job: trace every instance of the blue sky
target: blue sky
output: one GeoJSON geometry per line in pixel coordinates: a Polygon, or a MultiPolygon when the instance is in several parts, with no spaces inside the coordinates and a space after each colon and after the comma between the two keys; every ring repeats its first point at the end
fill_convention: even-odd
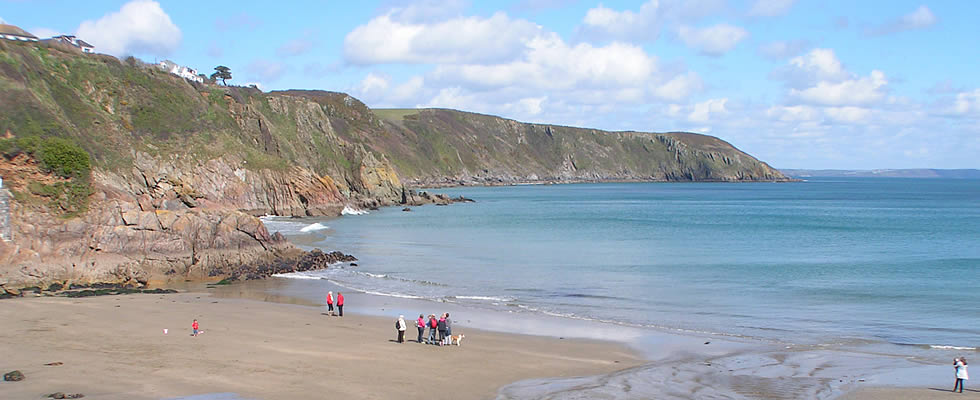
{"type": "Polygon", "coordinates": [[[231,67],[234,78],[229,84],[257,84],[264,90],[299,88],[348,92],[373,107],[444,107],[499,115],[519,120],[616,130],[704,132],[721,138],[779,168],[980,168],[980,43],[980,29],[973,19],[980,14],[980,3],[956,1],[665,0],[636,1],[554,0],[464,1],[250,2],[225,3],[145,0],[69,2],[0,0],[0,18],[43,37],[59,33],[75,34],[95,45],[97,51],[119,56],[134,55],[146,61],[170,59],[209,74],[219,63],[231,67]]]}

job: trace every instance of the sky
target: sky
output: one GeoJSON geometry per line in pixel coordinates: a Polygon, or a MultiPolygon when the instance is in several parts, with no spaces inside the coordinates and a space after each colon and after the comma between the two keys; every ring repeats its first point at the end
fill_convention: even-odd
{"type": "Polygon", "coordinates": [[[174,0],[88,1],[0,0],[0,19],[43,37],[73,33],[96,47],[96,51],[121,57],[132,55],[150,63],[168,59],[209,74],[217,64],[231,67],[234,85],[254,84],[264,90],[317,89],[349,93],[374,108],[442,107],[497,115],[522,121],[615,130],[699,132],[716,136],[778,168],[841,169],[912,168],[980,168],[980,23],[980,2],[949,1],[675,0],[623,1],[614,0],[406,1],[265,1],[209,2],[174,0]]]}

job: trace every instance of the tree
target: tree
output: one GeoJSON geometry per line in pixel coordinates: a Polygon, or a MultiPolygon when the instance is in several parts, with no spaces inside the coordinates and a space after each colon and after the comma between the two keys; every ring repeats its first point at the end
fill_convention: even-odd
{"type": "Polygon", "coordinates": [[[215,67],[215,72],[210,76],[212,80],[218,79],[222,80],[223,85],[227,85],[225,81],[229,79],[232,79],[232,75],[229,68],[220,64],[219,66],[215,67]]]}

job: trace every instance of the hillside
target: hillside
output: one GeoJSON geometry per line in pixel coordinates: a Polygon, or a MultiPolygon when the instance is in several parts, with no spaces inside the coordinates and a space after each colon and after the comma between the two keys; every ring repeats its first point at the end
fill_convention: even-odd
{"type": "Polygon", "coordinates": [[[81,55],[39,45],[0,41],[0,160],[5,188],[10,190],[14,240],[0,244],[0,287],[53,281],[153,283],[187,279],[219,279],[244,266],[258,266],[298,257],[296,249],[268,232],[256,215],[338,215],[345,206],[368,208],[397,204],[446,203],[449,199],[416,193],[405,186],[625,180],[684,181],[776,181],[788,179],[776,170],[714,137],[685,133],[602,132],[597,130],[522,123],[497,117],[447,110],[372,110],[347,94],[321,91],[287,91],[264,93],[256,89],[195,84],[133,59],[121,60],[105,55],[81,55]]]}

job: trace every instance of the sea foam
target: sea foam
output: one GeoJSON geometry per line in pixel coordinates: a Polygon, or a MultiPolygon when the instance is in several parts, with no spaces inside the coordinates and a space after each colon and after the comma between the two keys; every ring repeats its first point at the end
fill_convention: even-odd
{"type": "Polygon", "coordinates": [[[320,223],[314,223],[309,225],[308,225],[299,230],[301,231],[299,232],[310,232],[328,229],[329,227],[320,223]]]}
{"type": "Polygon", "coordinates": [[[347,204],[342,211],[342,215],[361,215],[368,214],[368,211],[354,208],[348,205],[347,204]]]}

